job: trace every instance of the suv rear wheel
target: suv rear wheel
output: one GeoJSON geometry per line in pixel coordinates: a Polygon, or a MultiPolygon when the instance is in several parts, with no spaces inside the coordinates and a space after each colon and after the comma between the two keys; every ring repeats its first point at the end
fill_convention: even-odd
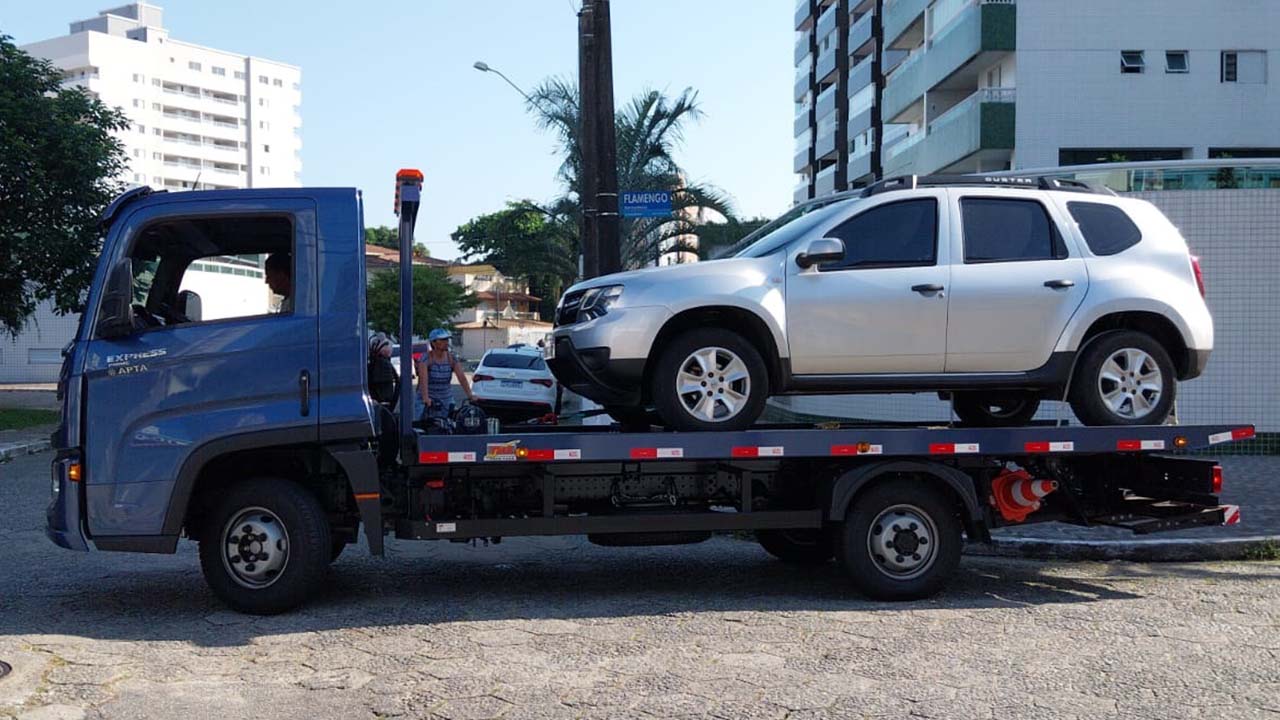
{"type": "Polygon", "coordinates": [[[1070,404],[1078,419],[1086,425],[1140,425],[1163,424],[1172,408],[1176,390],[1175,370],[1169,355],[1160,344],[1148,335],[1134,331],[1119,331],[1097,337],[1087,346],[1076,367],[1070,393],[1070,404]]]}
{"type": "Polygon", "coordinates": [[[964,424],[982,427],[1015,427],[1025,425],[1031,421],[1038,409],[1040,400],[1032,394],[1023,392],[995,393],[971,392],[958,392],[953,395],[952,405],[955,413],[964,424]]]}
{"type": "Polygon", "coordinates": [[[719,328],[689,330],[673,338],[661,351],[655,367],[652,390],[654,405],[666,425],[675,430],[741,430],[750,427],[761,414],[769,392],[767,371],[760,354],[746,339],[734,332],[719,328]]]}

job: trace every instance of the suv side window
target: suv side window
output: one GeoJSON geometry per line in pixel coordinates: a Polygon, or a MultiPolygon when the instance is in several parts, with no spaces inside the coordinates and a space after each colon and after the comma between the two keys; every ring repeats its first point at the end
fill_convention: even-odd
{"type": "Polygon", "coordinates": [[[938,212],[936,198],[920,198],[881,205],[855,216],[827,233],[827,237],[838,238],[844,242],[846,254],[843,260],[820,264],[820,271],[873,268],[931,266],[936,264],[938,212]]]}
{"type": "Polygon", "coordinates": [[[1056,227],[1042,204],[1036,200],[999,198],[967,197],[961,199],[965,263],[1013,262],[1058,259],[1067,257],[1066,247],[1056,227]]]}
{"type": "Polygon", "coordinates": [[[1092,253],[1099,256],[1105,256],[1117,254],[1137,244],[1142,239],[1141,231],[1121,208],[1107,204],[1083,202],[1068,202],[1068,210],[1079,226],[1082,234],[1092,253]]]}

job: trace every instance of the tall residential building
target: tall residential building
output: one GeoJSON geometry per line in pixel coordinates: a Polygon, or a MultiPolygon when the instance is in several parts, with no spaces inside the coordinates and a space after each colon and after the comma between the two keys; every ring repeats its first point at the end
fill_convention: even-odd
{"type": "Polygon", "coordinates": [[[64,72],[65,83],[84,86],[108,105],[122,107],[133,125],[120,135],[128,154],[129,168],[122,180],[130,184],[147,184],[158,189],[224,188],[299,186],[301,182],[301,70],[296,66],[170,39],[161,8],[141,2],[102,11],[95,17],[70,23],[69,34],[22,47],[29,54],[47,59],[64,72]]]}
{"type": "Polygon", "coordinates": [[[1202,0],[1016,0],[801,0],[795,12],[797,80],[793,96],[797,103],[795,171],[801,176],[793,198],[798,201],[899,174],[959,173],[1121,161],[1280,156],[1280,124],[1266,121],[1280,112],[1280,67],[1273,39],[1280,30],[1280,4],[1267,0],[1207,3],[1202,0]]]}

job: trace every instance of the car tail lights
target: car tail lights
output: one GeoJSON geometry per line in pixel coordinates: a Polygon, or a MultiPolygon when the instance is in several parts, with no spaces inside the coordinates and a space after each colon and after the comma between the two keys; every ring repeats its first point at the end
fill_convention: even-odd
{"type": "Polygon", "coordinates": [[[472,382],[490,381],[495,379],[492,375],[477,373],[473,375],[472,382]]]}
{"type": "Polygon", "coordinates": [[[1206,297],[1206,290],[1199,258],[1198,256],[1191,256],[1191,265],[1198,289],[1202,297],[1206,297]]]}

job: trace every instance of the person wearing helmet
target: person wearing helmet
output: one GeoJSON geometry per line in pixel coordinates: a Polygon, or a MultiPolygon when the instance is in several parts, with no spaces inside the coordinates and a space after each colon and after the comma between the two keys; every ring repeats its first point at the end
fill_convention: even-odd
{"type": "Polygon", "coordinates": [[[369,389],[371,397],[376,401],[382,403],[392,403],[395,397],[396,375],[390,360],[392,352],[392,344],[389,339],[384,333],[379,332],[370,338],[368,361],[368,367],[369,389]]]}
{"type": "Polygon", "coordinates": [[[461,364],[449,349],[450,332],[442,328],[437,328],[429,333],[428,337],[430,348],[416,363],[416,369],[419,380],[418,391],[425,405],[424,415],[442,415],[447,414],[452,403],[451,375],[455,375],[469,401],[474,402],[475,397],[461,364]]]}

